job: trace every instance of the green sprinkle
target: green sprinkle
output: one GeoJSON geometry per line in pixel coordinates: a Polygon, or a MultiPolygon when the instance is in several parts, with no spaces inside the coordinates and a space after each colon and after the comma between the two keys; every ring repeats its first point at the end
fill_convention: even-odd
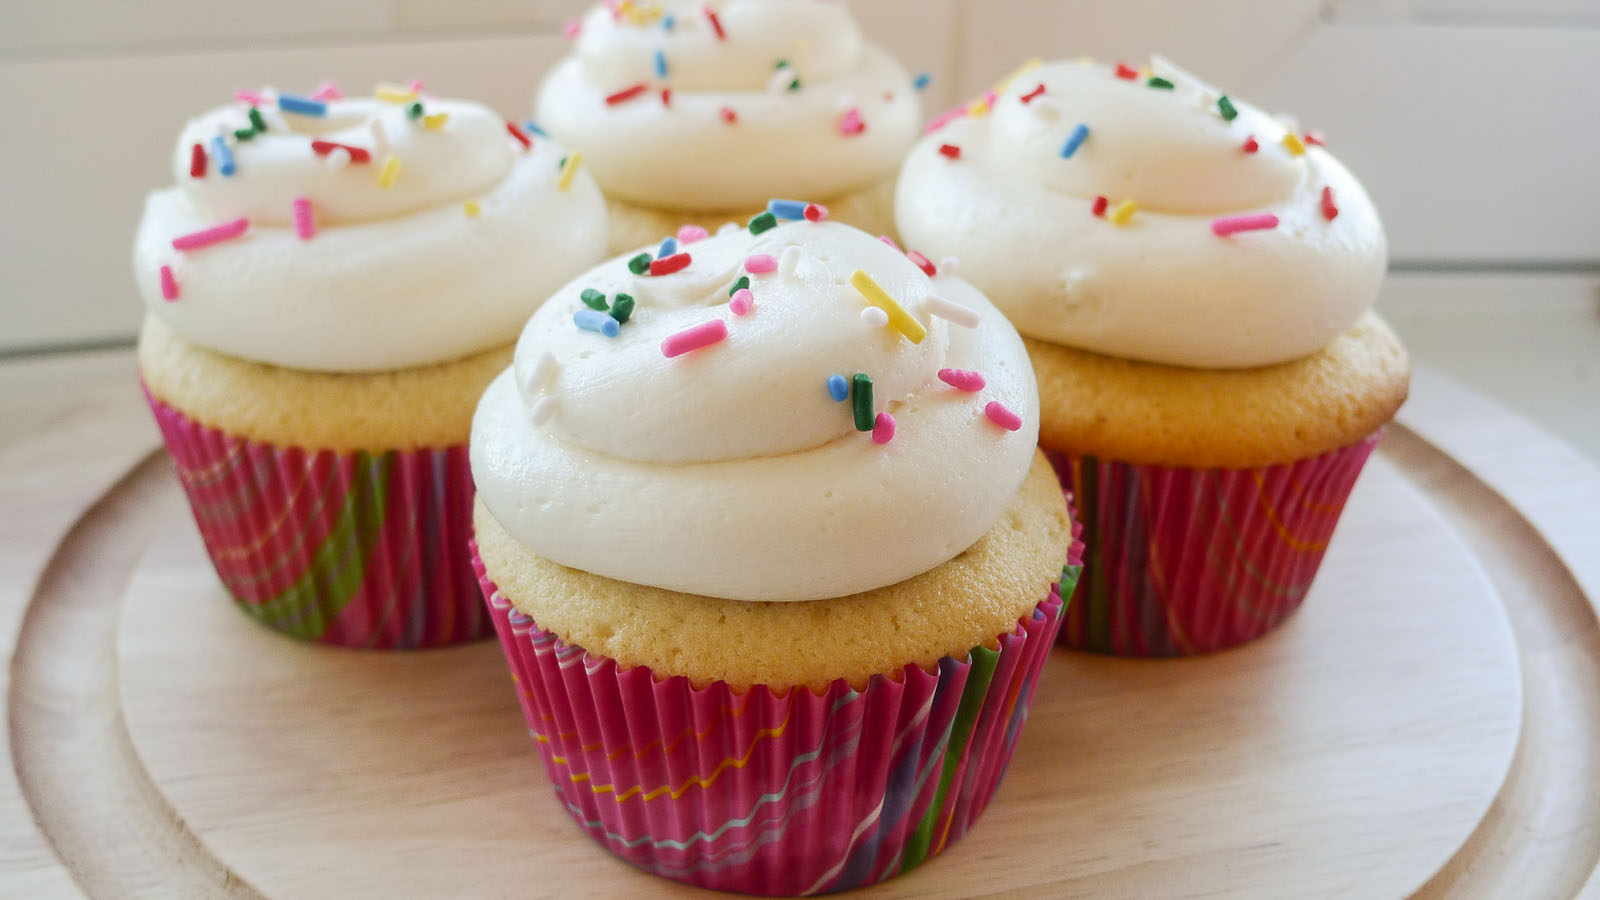
{"type": "Polygon", "coordinates": [[[762,213],[750,220],[748,227],[751,234],[756,235],[760,234],[776,226],[777,224],[777,218],[771,211],[762,213]]]}
{"type": "Polygon", "coordinates": [[[258,108],[252,106],[249,110],[248,115],[253,129],[258,132],[266,132],[268,129],[267,124],[258,108]]]}
{"type": "Polygon", "coordinates": [[[407,113],[408,117],[414,120],[423,117],[423,105],[419,102],[414,102],[407,107],[407,113]]]}
{"type": "Polygon", "coordinates": [[[605,294],[594,289],[590,288],[582,291],[580,298],[583,303],[590,308],[602,312],[607,311],[608,307],[605,294]]]}
{"type": "Polygon", "coordinates": [[[636,275],[641,275],[648,272],[652,258],[650,253],[644,252],[630,258],[627,264],[631,272],[636,275]]]}
{"type": "Polygon", "coordinates": [[[787,89],[792,92],[800,90],[801,86],[801,81],[797,78],[792,80],[787,89]]]}
{"type": "Polygon", "coordinates": [[[624,292],[616,295],[610,311],[611,316],[620,324],[628,322],[635,305],[634,298],[624,292]]]}
{"type": "Polygon", "coordinates": [[[867,432],[873,430],[875,422],[873,410],[873,387],[871,378],[863,373],[857,373],[853,376],[851,393],[854,423],[857,431],[867,432]]]}
{"type": "Polygon", "coordinates": [[[742,289],[747,289],[750,285],[750,280],[748,276],[741,276],[727,292],[730,297],[738,291],[742,289]]]}
{"type": "Polygon", "coordinates": [[[240,141],[247,141],[253,138],[256,134],[255,130],[246,128],[247,129],[237,129],[233,132],[236,139],[240,141]]]}
{"type": "Polygon", "coordinates": [[[789,67],[788,61],[780,59],[776,62],[775,69],[783,69],[789,67]]]}
{"type": "Polygon", "coordinates": [[[1170,90],[1174,88],[1174,84],[1169,80],[1159,77],[1151,77],[1147,82],[1147,86],[1151,88],[1164,89],[1170,90]]]}
{"type": "Polygon", "coordinates": [[[1218,110],[1223,119],[1227,121],[1231,121],[1235,119],[1237,115],[1237,110],[1231,100],[1225,94],[1218,97],[1217,104],[1218,110]]]}

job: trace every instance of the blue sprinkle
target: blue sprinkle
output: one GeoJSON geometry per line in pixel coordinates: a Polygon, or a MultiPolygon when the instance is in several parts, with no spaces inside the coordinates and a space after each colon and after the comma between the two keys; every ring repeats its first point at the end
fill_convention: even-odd
{"type": "Polygon", "coordinates": [[[1074,128],[1061,149],[1060,156],[1065,159],[1072,157],[1082,144],[1089,134],[1089,127],[1083,123],[1079,123],[1074,128]]]}
{"type": "Polygon", "coordinates": [[[828,393],[834,402],[842,402],[849,397],[850,389],[849,383],[842,374],[833,374],[828,377],[827,382],[828,393]]]}
{"type": "Polygon", "coordinates": [[[668,69],[664,54],[662,50],[656,49],[654,56],[655,69],[658,77],[663,79],[667,77],[668,69]]]}
{"type": "Polygon", "coordinates": [[[662,243],[656,258],[664,258],[673,255],[677,252],[677,240],[673,237],[667,237],[662,243]]]}
{"type": "Polygon", "coordinates": [[[931,81],[931,75],[925,72],[916,76],[913,83],[915,90],[922,91],[928,86],[931,81]]]}
{"type": "Polygon", "coordinates": [[[234,156],[222,136],[217,136],[212,140],[213,154],[217,160],[219,170],[223,176],[231,176],[236,172],[234,156]]]}
{"type": "Polygon", "coordinates": [[[609,338],[614,338],[619,334],[620,326],[616,320],[606,312],[585,308],[575,312],[573,318],[575,325],[582,329],[600,333],[609,338]]]}
{"type": "Polygon", "coordinates": [[[548,135],[534,120],[526,120],[523,126],[525,131],[543,137],[548,137],[548,135]]]}
{"type": "Polygon", "coordinates": [[[675,27],[676,21],[675,16],[670,14],[663,17],[662,22],[663,29],[667,31],[672,31],[675,27]]]}
{"type": "Polygon", "coordinates": [[[804,212],[808,204],[800,201],[773,199],[768,202],[767,210],[777,218],[783,220],[798,220],[804,218],[804,212]]]}
{"type": "Polygon", "coordinates": [[[323,117],[327,115],[327,103],[289,94],[279,94],[278,99],[278,105],[281,111],[303,115],[323,117]]]}

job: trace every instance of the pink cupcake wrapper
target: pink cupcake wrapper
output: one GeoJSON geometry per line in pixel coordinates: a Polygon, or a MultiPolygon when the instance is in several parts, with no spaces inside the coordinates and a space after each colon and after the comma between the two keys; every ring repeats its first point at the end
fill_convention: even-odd
{"type": "MultiPolygon", "coordinates": [[[[933,673],[909,664],[895,677],[876,676],[859,692],[841,678],[819,694],[802,688],[779,692],[760,686],[740,691],[721,681],[696,688],[684,677],[659,678],[647,667],[623,668],[544,631],[502,596],[474,559],[533,739],[559,799],[580,827],[618,857],[655,874],[702,887],[766,895],[807,895],[871,884],[915,867],[961,836],[981,814],[1002,779],[1061,619],[1062,601],[1057,586],[1013,632],[998,637],[999,650],[975,647],[965,659],[942,658],[933,673]]],[[[1080,557],[1074,557],[1064,577],[1075,578],[1080,557]]]]}
{"type": "Polygon", "coordinates": [[[493,627],[483,610],[469,551],[473,489],[465,446],[409,451],[339,453],[257,443],[200,424],[145,391],[215,570],[241,610],[264,625],[300,639],[341,646],[378,649],[412,649],[464,642],[488,637],[493,627]]]}
{"type": "Polygon", "coordinates": [[[1382,431],[1354,444],[1313,458],[1276,466],[1242,469],[1202,469],[1140,465],[1047,451],[1065,491],[1075,500],[1088,550],[1083,574],[1059,634],[1058,643],[1073,649],[1140,657],[1182,656],[1222,650],[1260,637],[1280,624],[1299,607],[1311,585],[1348,496],[1382,431]]]}

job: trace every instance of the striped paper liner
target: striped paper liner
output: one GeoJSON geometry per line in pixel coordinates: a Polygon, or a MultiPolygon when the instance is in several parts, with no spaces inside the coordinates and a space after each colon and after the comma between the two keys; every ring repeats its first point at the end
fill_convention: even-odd
{"type": "Polygon", "coordinates": [[[466,446],[408,451],[338,453],[257,443],[200,424],[145,391],[215,570],[240,609],[268,627],[303,640],[355,648],[412,649],[459,643],[489,637],[494,627],[484,613],[469,550],[473,491],[466,446]]]}
{"type": "Polygon", "coordinates": [[[893,677],[876,676],[859,692],[841,678],[823,691],[732,688],[722,681],[696,688],[685,677],[658,678],[646,667],[628,668],[565,643],[516,610],[485,574],[481,583],[534,741],[559,800],[580,827],[615,855],[656,875],[703,887],[763,895],[797,896],[844,890],[890,878],[930,859],[963,834],[982,813],[1004,775],[1062,616],[1062,590],[1069,595],[1083,554],[1078,546],[1058,586],[1013,631],[996,639],[997,650],[976,646],[965,659],[942,658],[932,673],[910,664],[893,677]]]}
{"type": "Polygon", "coordinates": [[[1299,607],[1311,585],[1346,500],[1382,432],[1342,449],[1283,465],[1244,469],[1201,469],[1137,465],[1046,450],[1064,489],[1075,501],[1088,550],[1084,572],[1059,634],[1059,644],[1073,649],[1137,657],[1183,656],[1223,650],[1260,637],[1279,625],[1299,607]]]}

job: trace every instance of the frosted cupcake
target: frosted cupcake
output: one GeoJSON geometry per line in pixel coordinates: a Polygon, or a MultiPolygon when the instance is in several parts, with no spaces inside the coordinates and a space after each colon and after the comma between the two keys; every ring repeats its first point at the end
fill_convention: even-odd
{"type": "Polygon", "coordinates": [[[733,229],[683,247],[666,270],[635,275],[620,256],[571,282],[532,317],[519,342],[514,366],[489,385],[474,420],[471,460],[481,495],[474,521],[484,586],[536,745],[560,800],[583,830],[622,859],[666,877],[711,888],[767,894],[812,894],[872,883],[918,865],[961,835],[985,807],[1003,773],[1060,619],[1059,581],[1071,584],[1069,511],[1049,465],[1036,450],[1036,390],[1020,337],[977,291],[957,279],[932,276],[892,247],[846,225],[797,221],[762,230],[733,229]]]}
{"type": "Polygon", "coordinates": [[[911,78],[887,53],[864,39],[845,4],[832,0],[725,0],[712,3],[675,1],[598,4],[576,25],[574,53],[557,64],[543,83],[535,105],[538,125],[579,153],[609,199],[613,253],[634,249],[684,227],[710,229],[757,215],[770,197],[807,197],[831,209],[833,217],[878,235],[893,231],[893,176],[919,132],[921,105],[911,78]]]}
{"type": "Polygon", "coordinates": [[[565,153],[546,139],[535,140],[479,104],[423,96],[408,88],[384,88],[376,98],[344,99],[327,87],[311,97],[254,92],[188,122],[173,157],[176,186],[150,194],[136,240],[133,269],[147,312],[139,344],[140,375],[218,574],[240,608],[256,620],[297,638],[355,647],[415,648],[488,636],[468,551],[472,492],[466,446],[475,399],[509,360],[517,331],[547,293],[601,256],[606,242],[604,200],[591,180],[562,162],[565,153]]]}
{"type": "Polygon", "coordinates": [[[1409,359],[1391,330],[1371,311],[1387,264],[1384,231],[1362,186],[1319,141],[1157,59],[1151,72],[1074,62],[1024,68],[996,93],[986,115],[956,116],[912,151],[899,184],[897,219],[906,242],[934,256],[959,256],[962,275],[987,293],[1026,336],[1042,396],[1041,442],[1077,499],[1091,556],[1061,637],[1071,647],[1134,655],[1177,655],[1217,650],[1260,636],[1285,619],[1304,599],[1357,473],[1408,391],[1409,359]]]}

